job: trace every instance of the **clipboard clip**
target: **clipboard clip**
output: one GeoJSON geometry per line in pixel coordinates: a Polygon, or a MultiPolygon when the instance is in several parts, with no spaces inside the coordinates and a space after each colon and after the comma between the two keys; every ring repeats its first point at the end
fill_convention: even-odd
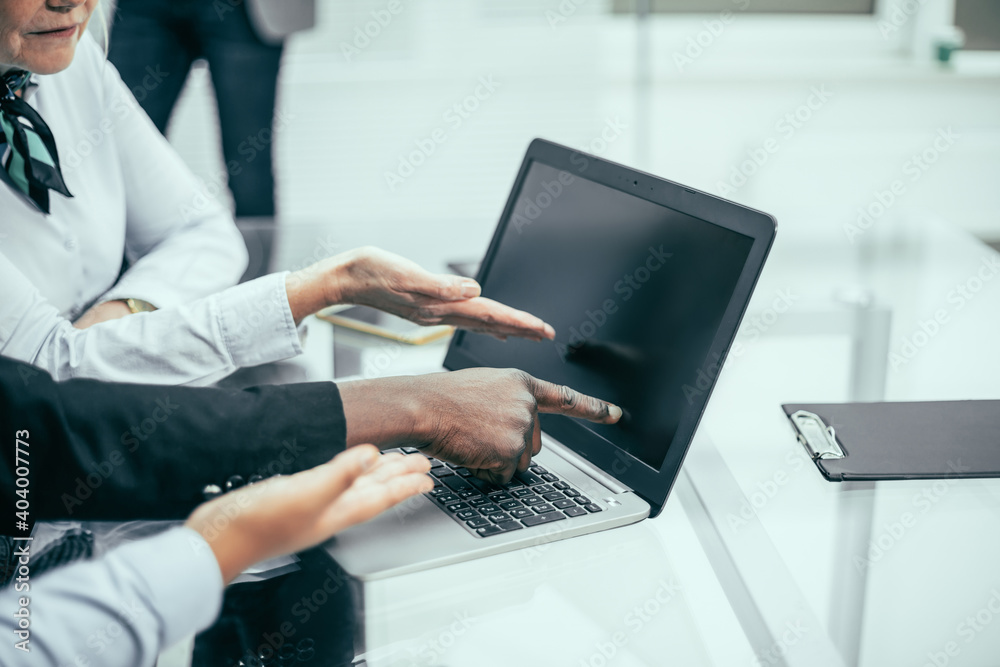
{"type": "Polygon", "coordinates": [[[800,410],[789,416],[798,440],[809,452],[812,459],[840,459],[845,458],[845,453],[837,442],[835,430],[832,426],[827,426],[818,415],[804,410],[800,410]]]}

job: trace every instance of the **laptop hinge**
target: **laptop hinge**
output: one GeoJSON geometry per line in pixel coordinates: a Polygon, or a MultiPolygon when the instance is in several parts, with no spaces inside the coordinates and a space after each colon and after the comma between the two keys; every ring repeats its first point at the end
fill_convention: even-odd
{"type": "Polygon", "coordinates": [[[608,488],[615,494],[633,491],[618,480],[580,456],[547,434],[542,434],[543,445],[549,448],[552,453],[562,458],[608,488]]]}

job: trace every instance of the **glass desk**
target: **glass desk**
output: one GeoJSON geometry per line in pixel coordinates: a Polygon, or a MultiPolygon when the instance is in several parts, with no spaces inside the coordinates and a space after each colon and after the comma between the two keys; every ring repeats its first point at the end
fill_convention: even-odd
{"type": "MultiPolygon", "coordinates": [[[[611,531],[355,587],[353,631],[359,664],[378,665],[811,665],[925,665],[996,666],[1000,659],[1000,480],[958,480],[835,484],[824,480],[796,441],[779,405],[788,402],[994,398],[1000,393],[1000,256],[964,233],[933,220],[886,221],[852,242],[832,223],[796,234],[797,223],[781,230],[734,348],[664,512],[658,518],[611,531]]],[[[293,381],[424,372],[440,365],[446,344],[410,347],[340,330],[312,321],[303,357],[271,367],[242,371],[232,382],[293,381]]],[[[300,240],[275,249],[272,268],[302,267],[319,247],[324,254],[366,243],[385,246],[440,271],[474,243],[445,248],[425,237],[382,239],[377,230],[298,226],[282,228],[278,236],[300,240]]]]}
{"type": "MultiPolygon", "coordinates": [[[[733,567],[744,585],[741,617],[764,622],[775,639],[784,619],[800,622],[831,645],[827,663],[851,665],[948,665],[981,666],[1000,664],[1000,573],[1000,480],[902,481],[840,484],[825,482],[797,444],[778,405],[789,402],[836,402],[852,400],[931,400],[994,398],[1000,393],[1000,350],[996,335],[1000,319],[1000,256],[975,240],[940,223],[913,219],[883,228],[853,245],[837,240],[779,245],[755,296],[759,332],[723,374],[685,468],[696,489],[697,504],[726,548],[722,567],[733,567]],[[815,302],[832,293],[847,303],[840,322],[813,310],[815,302]],[[798,298],[789,314],[763,319],[777,295],[789,288],[798,298]]],[[[786,664],[823,664],[810,656],[789,650],[786,664]]]]}

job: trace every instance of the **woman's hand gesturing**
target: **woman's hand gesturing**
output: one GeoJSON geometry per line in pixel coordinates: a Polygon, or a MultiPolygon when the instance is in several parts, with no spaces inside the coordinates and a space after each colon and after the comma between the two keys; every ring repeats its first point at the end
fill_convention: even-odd
{"type": "Polygon", "coordinates": [[[472,279],[443,274],[432,274],[410,260],[374,247],[363,247],[327,259],[290,276],[288,282],[289,296],[296,320],[327,305],[338,304],[367,305],[423,325],[445,324],[503,339],[512,335],[538,341],[554,338],[555,333],[552,327],[533,315],[479,296],[481,287],[472,279]],[[297,292],[316,289],[316,285],[322,285],[322,294],[314,294],[312,311],[296,312],[295,301],[311,301],[296,296],[297,292]]]}

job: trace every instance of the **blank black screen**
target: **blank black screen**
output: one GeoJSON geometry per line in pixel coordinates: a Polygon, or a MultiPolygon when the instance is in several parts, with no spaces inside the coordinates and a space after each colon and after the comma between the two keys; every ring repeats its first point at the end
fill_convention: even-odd
{"type": "Polygon", "coordinates": [[[556,340],[540,343],[511,338],[506,343],[483,335],[464,334],[457,347],[484,366],[520,368],[539,378],[566,385],[622,406],[625,415],[617,425],[581,424],[655,469],[660,468],[684,414],[703,408],[706,377],[717,372],[719,360],[706,358],[754,241],[749,237],[535,161],[529,168],[482,281],[483,295],[540,317],[556,328],[556,340]]]}

